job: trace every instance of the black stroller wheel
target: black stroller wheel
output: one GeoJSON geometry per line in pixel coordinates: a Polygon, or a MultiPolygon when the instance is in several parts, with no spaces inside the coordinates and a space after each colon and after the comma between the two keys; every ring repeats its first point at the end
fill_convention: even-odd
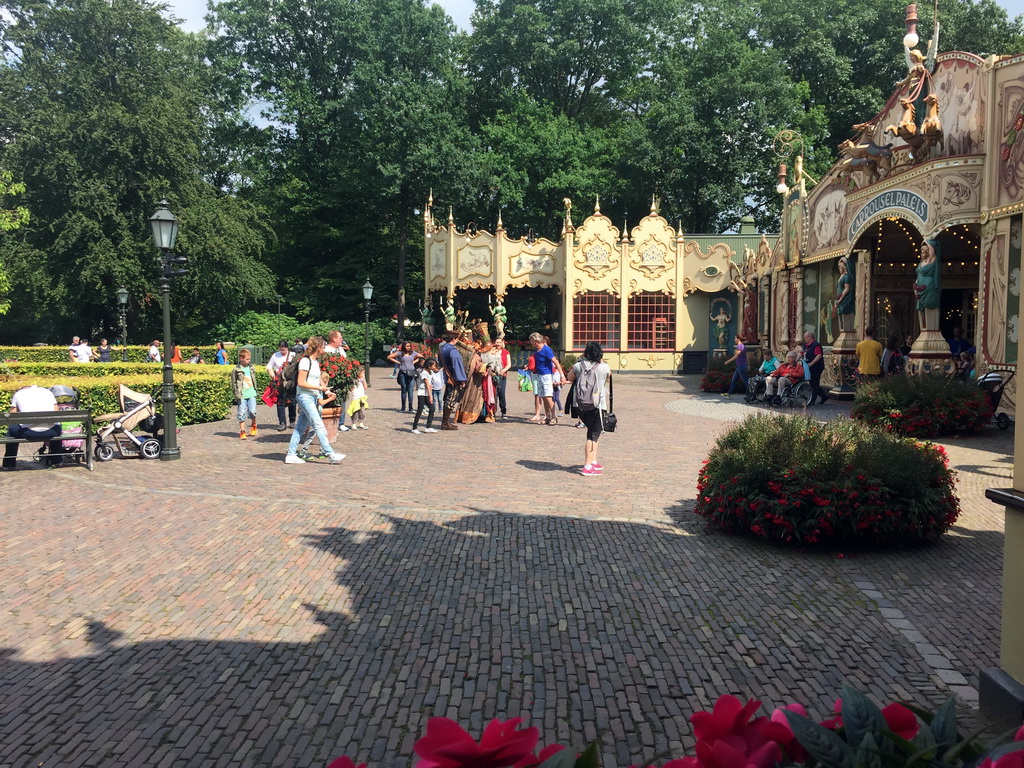
{"type": "Polygon", "coordinates": [[[113,447],[107,444],[101,443],[95,447],[95,456],[98,461],[105,462],[112,460],[114,453],[113,447]]]}
{"type": "Polygon", "coordinates": [[[999,429],[1004,431],[1008,429],[1010,425],[1010,419],[1007,413],[999,413],[996,417],[996,423],[999,429]]]}
{"type": "Polygon", "coordinates": [[[140,450],[140,454],[143,459],[150,459],[150,460],[159,458],[162,450],[162,446],[160,441],[154,438],[148,438],[141,443],[140,450]]]}

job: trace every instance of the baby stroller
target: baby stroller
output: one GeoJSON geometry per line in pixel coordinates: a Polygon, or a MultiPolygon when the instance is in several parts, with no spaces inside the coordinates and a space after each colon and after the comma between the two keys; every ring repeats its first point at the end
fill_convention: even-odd
{"type": "MultiPolygon", "coordinates": [[[[985,375],[978,379],[977,384],[988,396],[994,411],[998,410],[1006,387],[1015,375],[1015,371],[1008,369],[990,369],[985,375]]],[[[1001,430],[1007,430],[1012,420],[1006,412],[994,413],[993,420],[1001,430]]]]}
{"type": "MultiPolygon", "coordinates": [[[[43,461],[46,466],[57,466],[69,461],[80,462],[84,455],[83,448],[85,443],[83,425],[77,422],[73,423],[62,423],[62,435],[75,434],[81,434],[83,439],[56,439],[44,444],[36,453],[35,457],[37,461],[43,461]]],[[[48,389],[54,395],[59,410],[79,410],[79,394],[77,390],[65,385],[56,385],[48,389]]]]}
{"type": "Polygon", "coordinates": [[[154,435],[162,429],[162,417],[156,416],[152,396],[136,392],[123,385],[118,385],[118,397],[122,412],[117,414],[105,414],[94,419],[95,423],[111,422],[98,430],[95,452],[96,459],[103,462],[111,460],[116,450],[121,457],[141,457],[145,459],[159,459],[162,449],[162,441],[154,435]],[[131,431],[137,427],[154,436],[136,437],[131,431]]]}

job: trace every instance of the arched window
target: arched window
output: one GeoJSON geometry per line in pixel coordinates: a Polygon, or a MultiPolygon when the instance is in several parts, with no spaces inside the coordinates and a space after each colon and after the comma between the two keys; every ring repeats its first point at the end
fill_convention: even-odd
{"type": "Polygon", "coordinates": [[[589,341],[599,342],[605,349],[618,350],[620,343],[620,313],[619,298],[613,294],[602,292],[584,292],[573,299],[573,349],[582,350],[589,341]]]}
{"type": "Polygon", "coordinates": [[[675,330],[675,297],[658,292],[643,292],[628,298],[628,350],[674,350],[675,330]]]}

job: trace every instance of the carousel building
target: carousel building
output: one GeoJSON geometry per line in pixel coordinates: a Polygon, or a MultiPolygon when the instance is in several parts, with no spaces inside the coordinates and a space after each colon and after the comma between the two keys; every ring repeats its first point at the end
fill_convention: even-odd
{"type": "MultiPolygon", "coordinates": [[[[789,180],[786,165],[781,165],[779,190],[783,195],[782,233],[773,250],[770,268],[743,277],[749,283],[770,288],[771,312],[768,345],[780,350],[799,341],[804,331],[813,331],[833,352],[830,373],[837,393],[850,392],[845,381],[855,345],[870,326],[883,344],[888,336],[913,340],[909,373],[955,373],[948,342],[957,327],[975,349],[978,370],[1016,368],[1019,318],[1022,213],[1024,209],[1024,141],[1017,136],[1024,126],[1024,56],[980,58],[969,53],[949,52],[930,59],[908,48],[909,72],[877,115],[852,128],[856,136],[840,145],[840,159],[813,188],[797,154],[795,172],[789,180]],[[846,269],[852,279],[852,301],[837,308],[841,274],[846,269]]],[[[917,43],[915,6],[908,7],[906,42],[917,43]]],[[[1013,382],[1006,391],[1012,413],[1013,382]]]]}
{"type": "Polygon", "coordinates": [[[606,360],[617,370],[702,372],[709,357],[731,350],[733,335],[745,326],[756,326],[758,299],[741,277],[769,264],[775,239],[755,234],[752,222],[745,222],[738,234],[686,236],[659,215],[654,201],[650,213],[631,229],[616,227],[595,202],[594,211],[577,227],[573,224],[571,203],[567,198],[560,242],[529,236],[510,238],[499,217],[493,234],[470,225],[458,228],[450,210],[446,226],[434,219],[432,195],[425,209],[425,328],[438,332],[458,322],[457,315],[470,305],[481,306],[480,297],[484,293],[491,311],[496,332],[503,333],[507,301],[517,294],[542,295],[547,310],[543,329],[556,349],[579,353],[589,341],[597,341],[606,349],[606,360]]]}

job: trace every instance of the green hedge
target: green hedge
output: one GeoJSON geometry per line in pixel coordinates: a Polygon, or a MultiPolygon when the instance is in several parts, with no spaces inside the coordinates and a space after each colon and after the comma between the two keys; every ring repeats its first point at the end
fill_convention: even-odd
{"type": "MultiPolygon", "coordinates": [[[[70,363],[68,356],[68,348],[60,346],[28,347],[0,346],[0,362],[13,361],[24,363],[40,362],[57,363],[70,363]]],[[[129,363],[147,363],[149,346],[136,346],[128,345],[128,351],[129,363]]],[[[200,351],[205,361],[213,361],[216,353],[216,346],[199,346],[200,351]]],[[[122,347],[112,348],[112,359],[121,361],[122,347]]],[[[180,346],[183,357],[187,359],[195,345],[186,347],[180,346]]],[[[238,348],[227,348],[228,356],[236,361],[238,348]]]]}
{"type": "MultiPolygon", "coordinates": [[[[105,378],[116,378],[120,381],[132,376],[159,376],[162,382],[162,364],[150,363],[119,363],[97,364],[55,363],[19,363],[0,363],[0,377],[10,376],[19,381],[23,378],[39,377],[60,379],[57,383],[79,387],[78,381],[82,379],[105,378]]],[[[234,366],[175,364],[173,368],[176,382],[186,378],[197,376],[211,376],[229,379],[234,366]]],[[[261,392],[271,382],[264,366],[252,366],[257,386],[261,392]]]]}
{"type": "MultiPolygon", "coordinates": [[[[79,392],[81,407],[91,410],[94,415],[120,412],[117,395],[119,384],[124,384],[135,391],[152,394],[157,411],[161,411],[160,392],[163,377],[157,373],[119,377],[115,380],[107,377],[81,377],[73,381],[61,376],[27,376],[0,382],[0,407],[7,412],[14,392],[27,385],[49,387],[59,384],[74,386],[79,392]]],[[[234,402],[229,377],[222,375],[196,374],[175,380],[176,402],[176,416],[179,426],[222,420],[228,415],[234,402]]]]}
{"type": "Polygon", "coordinates": [[[955,477],[942,447],[905,438],[847,419],[822,424],[808,418],[784,416],[752,416],[718,439],[699,475],[695,512],[725,531],[751,534],[760,538],[796,544],[819,542],[860,542],[894,544],[935,539],[956,521],[960,511],[954,489],[955,477]]]}

